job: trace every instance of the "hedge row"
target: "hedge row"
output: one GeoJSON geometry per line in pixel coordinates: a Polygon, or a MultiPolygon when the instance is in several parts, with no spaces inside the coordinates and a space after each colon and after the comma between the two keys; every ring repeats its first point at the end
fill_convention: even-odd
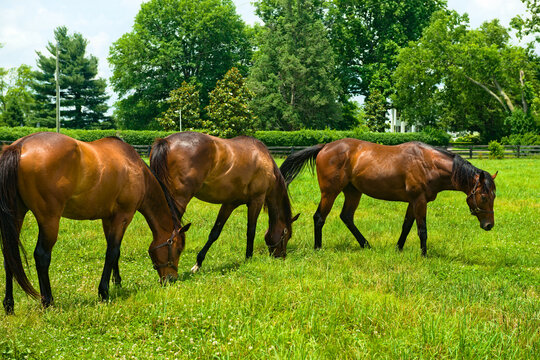
{"type": "MultiPolygon", "coordinates": [[[[447,146],[451,137],[446,134],[437,132],[425,133],[379,133],[351,131],[323,130],[302,130],[289,132],[281,131],[257,131],[254,136],[259,139],[268,146],[309,146],[318,144],[331,142],[340,139],[349,137],[382,144],[393,145],[411,141],[419,141],[437,146],[447,146]]],[[[118,136],[128,143],[134,145],[151,145],[156,138],[164,137],[174,132],[157,131],[111,130],[83,130],[61,129],[62,133],[74,138],[85,141],[91,141],[110,136],[118,136]]],[[[32,133],[39,131],[55,131],[55,129],[36,128],[24,127],[0,127],[0,140],[12,141],[32,133]]]]}
{"type": "Polygon", "coordinates": [[[259,131],[254,135],[268,146],[310,146],[322,143],[327,143],[344,138],[354,138],[371,142],[389,145],[394,145],[412,141],[419,141],[436,146],[447,146],[450,140],[450,136],[445,133],[434,132],[428,133],[387,133],[348,131],[326,130],[303,130],[299,131],[292,131],[288,132],[280,131],[259,131]]]}
{"type": "MultiPolygon", "coordinates": [[[[88,142],[111,136],[116,136],[133,145],[151,145],[157,137],[164,137],[175,132],[157,131],[150,131],[146,130],[142,131],[128,130],[91,130],[69,129],[61,129],[61,133],[67,135],[76,139],[88,142]]],[[[40,131],[53,132],[57,131],[55,129],[47,128],[17,127],[0,127],[0,140],[9,141],[13,141],[25,136],[40,131]]]]}

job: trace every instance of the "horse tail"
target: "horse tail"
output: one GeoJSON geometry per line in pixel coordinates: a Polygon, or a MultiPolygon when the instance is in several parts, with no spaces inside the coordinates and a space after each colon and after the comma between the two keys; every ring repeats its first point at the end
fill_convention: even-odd
{"type": "Polygon", "coordinates": [[[318,154],[323,148],[327,144],[319,144],[314,146],[313,146],[294,153],[287,157],[285,161],[281,164],[280,170],[282,174],[285,179],[287,185],[290,184],[303,169],[308,162],[312,168],[315,164],[315,160],[318,154]]]}
{"type": "Polygon", "coordinates": [[[19,247],[22,247],[19,236],[19,230],[16,224],[19,220],[16,217],[19,211],[18,206],[19,199],[18,178],[18,171],[21,153],[21,145],[19,144],[13,146],[5,147],[0,158],[0,231],[2,239],[1,245],[6,265],[14,276],[18,283],[25,292],[33,297],[38,298],[39,294],[33,287],[25,273],[19,249],[19,247]]]}

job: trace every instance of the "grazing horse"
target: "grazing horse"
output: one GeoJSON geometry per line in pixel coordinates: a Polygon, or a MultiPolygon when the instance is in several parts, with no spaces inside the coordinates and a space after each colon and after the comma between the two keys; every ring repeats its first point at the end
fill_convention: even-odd
{"type": "Polygon", "coordinates": [[[0,160],[0,225],[6,277],[6,292],[3,304],[7,313],[13,313],[13,276],[27,294],[36,297],[40,296],[32,286],[24,271],[19,250],[21,226],[26,213],[30,210],[37,220],[39,232],[34,254],[38,277],[42,304],[46,307],[53,303],[48,270],[51,260],[51,251],[57,240],[60,217],[79,220],[88,219],[101,219],[107,243],[105,262],[98,290],[102,300],[108,300],[111,271],[116,285],[121,283],[118,265],[121,242],[125,231],[137,210],[143,214],[153,234],[153,240],[148,251],[161,280],[174,280],[177,276],[178,259],[185,244],[185,232],[190,226],[181,227],[179,219],[169,206],[174,205],[170,195],[168,200],[161,185],[132,147],[121,140],[113,137],[85,143],[57,133],[37,133],[25,137],[4,148],[0,160]]]}
{"type": "Polygon", "coordinates": [[[467,194],[467,202],[472,215],[477,217],[483,230],[491,230],[494,225],[493,205],[495,197],[495,176],[475,167],[458,155],[417,142],[412,142],[394,146],[387,146],[354,139],[344,139],[325,144],[317,145],[292,154],[285,160],[280,169],[288,185],[297,176],[307,162],[315,163],[321,195],[321,200],[314,217],[315,249],[322,247],[322,228],[337,196],[343,191],[345,198],[340,217],[362,247],[370,245],[354,224],[354,214],[357,208],[362,194],[381,200],[408,202],[408,206],[397,247],[401,251],[413,224],[416,219],[423,256],[427,253],[426,243],[427,239],[426,217],[427,203],[434,200],[439,192],[446,190],[458,190],[467,194]]]}
{"type": "Polygon", "coordinates": [[[258,216],[264,204],[267,208],[269,216],[269,228],[264,238],[271,254],[277,257],[285,257],[287,243],[292,233],[292,224],[299,216],[292,217],[290,203],[285,182],[276,164],[264,144],[254,138],[242,136],[231,139],[222,139],[197,132],[183,132],[171,135],[163,139],[158,139],[153,145],[150,156],[150,166],[158,178],[168,189],[174,198],[182,216],[190,200],[195,197],[203,201],[222,205],[207,242],[198,254],[196,265],[192,267],[192,272],[198,271],[209,249],[219,236],[225,223],[235,208],[243,204],[247,204],[248,212],[247,240],[246,259],[253,255],[253,245],[258,216]]]}

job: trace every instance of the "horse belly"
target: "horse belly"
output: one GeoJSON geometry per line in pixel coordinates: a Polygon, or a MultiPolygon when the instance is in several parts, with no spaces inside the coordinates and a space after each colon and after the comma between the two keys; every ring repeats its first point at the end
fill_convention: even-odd
{"type": "Polygon", "coordinates": [[[405,181],[398,176],[388,176],[390,177],[374,178],[364,177],[358,178],[352,181],[354,187],[364,194],[376,199],[391,201],[398,201],[409,202],[409,197],[405,185],[405,181]]]}
{"type": "Polygon", "coordinates": [[[62,217],[77,220],[90,220],[101,219],[111,217],[114,212],[114,202],[109,202],[106,204],[96,202],[86,197],[72,197],[67,201],[62,214],[62,217]]]}

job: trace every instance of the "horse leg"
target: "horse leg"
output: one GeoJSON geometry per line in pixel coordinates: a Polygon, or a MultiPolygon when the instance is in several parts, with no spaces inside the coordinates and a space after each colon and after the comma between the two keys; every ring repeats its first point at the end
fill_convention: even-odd
{"type": "Polygon", "coordinates": [[[51,260],[52,249],[57,240],[60,217],[54,217],[41,220],[38,219],[39,229],[38,240],[34,252],[34,256],[39,282],[42,304],[44,307],[48,307],[53,304],[53,298],[50,285],[49,272],[49,268],[51,260]]]}
{"type": "Polygon", "coordinates": [[[426,224],[427,202],[422,199],[415,201],[413,206],[413,210],[417,225],[417,229],[420,240],[422,255],[424,258],[427,254],[427,228],[426,224]]]}
{"type": "Polygon", "coordinates": [[[114,283],[119,285],[121,282],[121,276],[120,278],[118,263],[120,255],[120,248],[121,242],[128,225],[131,221],[132,217],[122,214],[106,219],[102,219],[102,223],[107,243],[107,247],[104,266],[101,279],[98,288],[99,295],[104,302],[109,299],[109,285],[111,274],[111,272],[114,272],[113,278],[114,283]]]}
{"type": "Polygon", "coordinates": [[[193,273],[197,272],[200,268],[205,258],[206,254],[211,246],[218,238],[222,230],[225,223],[233,211],[239,205],[223,204],[221,207],[214,225],[211,231],[208,239],[206,243],[198,254],[197,257],[197,263],[192,267],[191,272],[193,273]]]}
{"type": "Polygon", "coordinates": [[[322,247],[322,229],[325,223],[325,221],[330,211],[337,196],[337,194],[329,193],[325,193],[321,192],[321,200],[317,209],[313,217],[314,221],[314,229],[315,241],[314,248],[318,249],[322,247]]]}
{"type": "Polygon", "coordinates": [[[415,217],[413,211],[413,207],[411,203],[409,203],[406,213],[404,221],[402,227],[402,231],[397,244],[397,250],[402,251],[408,235],[410,231],[415,220],[415,217]]]}
{"type": "Polygon", "coordinates": [[[247,234],[246,258],[251,258],[253,254],[253,249],[255,234],[256,232],[257,220],[261,210],[264,202],[264,198],[260,198],[262,199],[258,199],[251,201],[248,205],[248,211],[247,234]]]}
{"type": "Polygon", "coordinates": [[[358,206],[362,193],[360,192],[351,185],[348,185],[343,191],[345,198],[344,204],[340,216],[341,220],[343,221],[349,230],[357,240],[361,248],[368,247],[366,248],[370,248],[370,244],[368,242],[358,229],[354,223],[354,214],[358,206]]]}

